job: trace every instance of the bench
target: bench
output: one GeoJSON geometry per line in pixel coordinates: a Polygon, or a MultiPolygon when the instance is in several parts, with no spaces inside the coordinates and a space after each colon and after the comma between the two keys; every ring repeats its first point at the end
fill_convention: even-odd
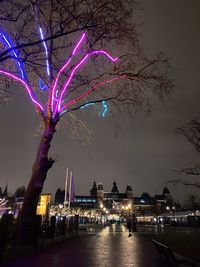
{"type": "Polygon", "coordinates": [[[158,253],[163,261],[169,266],[174,266],[172,267],[179,266],[200,266],[200,263],[198,263],[183,257],[177,253],[176,253],[167,246],[153,239],[152,240],[152,241],[156,248],[158,253]]]}

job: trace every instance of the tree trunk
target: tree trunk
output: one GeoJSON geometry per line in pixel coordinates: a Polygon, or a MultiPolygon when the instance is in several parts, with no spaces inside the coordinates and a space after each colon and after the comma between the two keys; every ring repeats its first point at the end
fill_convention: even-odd
{"type": "Polygon", "coordinates": [[[32,175],[29,183],[27,187],[25,196],[24,201],[21,212],[21,218],[26,217],[34,217],[36,213],[37,206],[40,194],[42,193],[43,186],[46,178],[48,170],[52,167],[54,161],[52,158],[48,158],[48,154],[53,136],[56,131],[56,126],[58,122],[58,120],[56,120],[45,118],[44,121],[45,128],[38,148],[36,157],[32,170],[32,175]]]}
{"type": "Polygon", "coordinates": [[[46,179],[48,170],[52,167],[54,161],[52,158],[48,158],[48,154],[53,136],[56,131],[56,126],[59,119],[52,119],[50,115],[50,118],[43,118],[44,126],[44,131],[38,148],[36,158],[32,170],[32,175],[28,185],[26,191],[22,208],[17,225],[17,230],[18,234],[17,237],[17,241],[18,245],[23,246],[29,244],[36,244],[37,242],[38,228],[40,223],[36,215],[37,206],[40,195],[42,192],[43,186],[46,179]]]}

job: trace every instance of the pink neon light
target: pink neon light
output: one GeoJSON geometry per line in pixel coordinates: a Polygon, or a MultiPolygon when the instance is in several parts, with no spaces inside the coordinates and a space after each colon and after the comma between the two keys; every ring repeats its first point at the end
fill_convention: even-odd
{"type": "Polygon", "coordinates": [[[62,88],[60,96],[56,105],[55,112],[56,113],[58,111],[60,111],[61,100],[62,100],[63,95],[65,92],[67,88],[67,87],[71,81],[75,72],[86,60],[89,56],[88,54],[81,60],[80,60],[78,64],[73,68],[69,78],[65,84],[64,82],[63,90],[62,88]]]}
{"type": "Polygon", "coordinates": [[[41,111],[45,111],[44,110],[41,104],[34,98],[34,94],[31,88],[32,87],[28,87],[30,86],[22,79],[9,72],[2,70],[0,70],[0,73],[11,78],[12,78],[17,81],[22,83],[28,93],[30,97],[32,102],[39,107],[41,111]]]}
{"type": "Polygon", "coordinates": [[[54,115],[57,111],[60,112],[60,109],[62,98],[68,86],[72,79],[75,72],[85,61],[88,57],[97,54],[97,55],[101,55],[101,54],[105,56],[110,60],[114,62],[118,60],[118,58],[114,58],[109,54],[106,52],[102,50],[96,50],[98,51],[94,51],[88,54],[80,61],[75,66],[72,70],[70,75],[68,79],[64,84],[60,94],[60,96],[56,105],[55,111],[54,115]]]}
{"type": "Polygon", "coordinates": [[[114,62],[115,62],[119,59],[116,57],[117,58],[113,58],[110,54],[103,50],[97,50],[92,52],[89,54],[95,55],[95,54],[99,55],[100,54],[104,55],[110,60],[114,62]]]}
{"type": "Polygon", "coordinates": [[[72,59],[72,57],[76,52],[80,46],[84,39],[86,35],[84,32],[81,36],[80,40],[78,42],[73,50],[72,55],[68,60],[61,68],[58,73],[53,83],[52,89],[49,91],[52,91],[51,100],[51,109],[53,113],[54,104],[55,92],[55,90],[56,89],[58,82],[59,78],[61,74],[67,67],[68,66],[72,59]]]}
{"type": "Polygon", "coordinates": [[[74,55],[81,44],[84,39],[86,35],[87,34],[83,33],[80,39],[74,49],[72,53],[72,55],[74,55]]]}
{"type": "Polygon", "coordinates": [[[64,110],[68,108],[70,106],[74,104],[79,100],[85,97],[90,94],[98,87],[107,83],[110,83],[114,81],[122,79],[126,77],[126,75],[122,75],[124,76],[115,77],[111,79],[100,82],[95,85],[86,91],[86,92],[70,101],[64,106],[61,108],[60,113],[64,112],[64,110]]]}

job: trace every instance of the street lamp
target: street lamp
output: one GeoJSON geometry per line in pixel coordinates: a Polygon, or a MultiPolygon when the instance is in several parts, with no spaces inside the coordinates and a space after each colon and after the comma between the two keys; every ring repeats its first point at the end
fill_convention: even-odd
{"type": "Polygon", "coordinates": [[[175,207],[173,205],[172,210],[172,212],[174,221],[175,223],[175,217],[174,210],[175,212],[175,207]]]}
{"type": "Polygon", "coordinates": [[[171,213],[173,217],[173,221],[174,225],[176,224],[175,221],[176,223],[175,214],[176,213],[174,213],[176,209],[175,206],[169,207],[171,206],[166,206],[166,211],[167,209],[170,213],[171,211],[171,213]]]}

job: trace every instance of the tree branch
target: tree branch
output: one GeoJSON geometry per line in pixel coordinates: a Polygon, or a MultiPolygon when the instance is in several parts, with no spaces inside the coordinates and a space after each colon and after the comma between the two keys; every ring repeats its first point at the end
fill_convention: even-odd
{"type": "Polygon", "coordinates": [[[197,183],[193,183],[180,179],[177,179],[173,180],[166,181],[169,183],[173,183],[177,184],[177,183],[188,186],[192,186],[198,188],[200,188],[200,184],[196,182],[197,183]]]}
{"type": "Polygon", "coordinates": [[[8,77],[13,79],[16,80],[16,81],[21,83],[25,88],[31,100],[35,106],[37,111],[43,116],[44,116],[44,109],[40,103],[37,99],[33,90],[24,80],[9,72],[2,70],[0,70],[0,74],[1,74],[8,77]]]}
{"type": "Polygon", "coordinates": [[[63,32],[59,34],[54,35],[46,38],[43,40],[40,39],[40,40],[34,42],[24,43],[26,44],[21,44],[11,48],[5,50],[4,52],[0,53],[0,62],[2,62],[1,58],[3,57],[3,59],[5,55],[16,49],[28,47],[32,46],[37,45],[45,41],[45,42],[51,40],[56,39],[63,36],[70,34],[87,29],[95,27],[97,27],[97,25],[92,25],[88,26],[82,27],[75,29],[71,30],[63,33],[63,32]]]}
{"type": "Polygon", "coordinates": [[[126,78],[126,76],[124,75],[122,76],[114,77],[114,78],[100,82],[95,85],[91,88],[86,91],[86,92],[82,94],[70,101],[62,107],[61,106],[60,113],[61,114],[70,106],[74,104],[78,101],[84,98],[89,95],[97,89],[95,88],[97,88],[102,85],[113,82],[114,81],[126,78]]]}

